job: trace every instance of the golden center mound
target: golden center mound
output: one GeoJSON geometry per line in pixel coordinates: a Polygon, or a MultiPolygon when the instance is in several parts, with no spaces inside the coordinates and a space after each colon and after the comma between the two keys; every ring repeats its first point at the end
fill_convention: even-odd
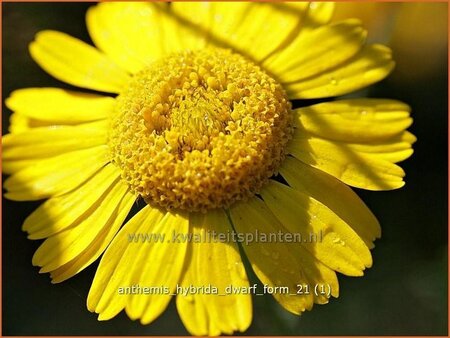
{"type": "Polygon", "coordinates": [[[254,195],[277,170],[285,154],[286,145],[293,133],[291,107],[285,92],[279,84],[257,66],[242,56],[223,49],[211,49],[202,51],[174,54],[154,63],[136,75],[127,88],[119,95],[109,138],[109,142],[114,162],[122,169],[122,176],[136,193],[143,197],[147,203],[167,208],[177,208],[192,211],[203,211],[214,208],[228,206],[234,202],[254,195]]]}

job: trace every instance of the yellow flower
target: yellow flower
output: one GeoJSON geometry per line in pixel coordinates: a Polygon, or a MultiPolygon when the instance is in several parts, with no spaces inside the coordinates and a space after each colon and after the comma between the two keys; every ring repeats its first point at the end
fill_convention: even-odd
{"type": "Polygon", "coordinates": [[[16,201],[48,199],[23,222],[30,239],[46,239],[33,256],[33,264],[50,273],[55,284],[78,274],[103,254],[87,300],[88,309],[99,314],[100,321],[110,319],[124,309],[130,318],[149,324],[163,312],[174,295],[182,323],[194,335],[214,335],[247,330],[252,318],[251,294],[262,292],[271,293],[285,309],[298,315],[315,304],[323,304],[339,294],[336,272],[356,277],[373,264],[370,250],[375,239],[380,237],[380,227],[375,217],[349,186],[371,190],[388,190],[403,187],[404,172],[396,163],[410,157],[415,137],[406,130],[412,122],[407,104],[387,99],[349,99],[324,102],[293,110],[291,100],[329,98],[349,93],[385,78],[394,67],[389,47],[365,44],[366,32],[357,19],[329,23],[334,8],[332,3],[172,3],[110,3],[94,6],[87,12],[87,28],[98,49],[58,31],[42,31],[30,45],[31,57],[49,74],[71,85],[117,96],[49,88],[30,88],[14,91],[5,103],[12,111],[10,134],[3,137],[3,171],[12,175],[5,181],[6,197],[16,201]],[[241,257],[244,253],[262,286],[250,285],[241,257]],[[145,200],[145,207],[122,226],[136,200],[145,200]]]}

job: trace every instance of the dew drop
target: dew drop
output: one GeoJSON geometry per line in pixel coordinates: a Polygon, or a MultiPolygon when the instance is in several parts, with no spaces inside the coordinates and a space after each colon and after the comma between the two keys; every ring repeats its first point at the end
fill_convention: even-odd
{"type": "Polygon", "coordinates": [[[330,77],[330,84],[335,86],[338,85],[339,82],[338,81],[335,77],[330,77]]]}
{"type": "Polygon", "coordinates": [[[192,303],[194,303],[195,300],[193,295],[189,293],[185,295],[184,298],[187,302],[192,303]]]}
{"type": "Polygon", "coordinates": [[[235,265],[236,271],[239,277],[240,278],[245,281],[247,281],[247,277],[245,269],[242,263],[240,262],[235,262],[235,265]]]}

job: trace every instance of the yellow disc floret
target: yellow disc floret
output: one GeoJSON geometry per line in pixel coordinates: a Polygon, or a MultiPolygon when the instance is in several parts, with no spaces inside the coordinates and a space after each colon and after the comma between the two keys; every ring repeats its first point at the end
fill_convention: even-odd
{"type": "Polygon", "coordinates": [[[109,138],[113,161],[122,171],[122,176],[134,192],[142,196],[147,203],[161,207],[198,211],[227,206],[236,201],[247,198],[257,193],[268,178],[275,174],[285,154],[285,147],[292,134],[292,122],[291,107],[283,88],[256,65],[242,56],[223,49],[208,49],[194,52],[188,51],[172,55],[154,63],[134,76],[128,87],[118,97],[109,138]]]}

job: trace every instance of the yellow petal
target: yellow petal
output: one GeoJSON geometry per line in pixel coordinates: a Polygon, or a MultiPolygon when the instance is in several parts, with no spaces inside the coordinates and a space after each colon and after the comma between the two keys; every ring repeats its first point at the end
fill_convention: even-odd
{"type": "MultiPolygon", "coordinates": [[[[290,297],[292,301],[298,301],[291,295],[297,295],[297,297],[304,297],[307,305],[307,309],[311,309],[312,305],[311,300],[311,296],[315,303],[323,304],[328,303],[330,296],[338,297],[339,293],[339,286],[336,274],[334,271],[320,262],[297,242],[287,242],[282,244],[294,258],[293,262],[289,256],[286,262],[292,265],[285,264],[281,271],[299,273],[301,278],[297,282],[295,289],[290,292],[290,297]],[[328,292],[325,294],[319,293],[315,294],[316,288],[322,288],[328,292]]],[[[252,217],[257,217],[254,221],[265,220],[261,224],[264,228],[264,233],[285,234],[290,233],[280,223],[264,203],[255,197],[250,201],[248,205],[243,204],[232,210],[232,218],[237,220],[233,222],[244,221],[245,214],[251,210],[252,217]],[[241,211],[241,216],[238,215],[241,211]]],[[[262,266],[265,258],[269,256],[270,244],[266,243],[260,243],[258,248],[254,248],[253,254],[245,249],[247,245],[243,246],[252,264],[256,264],[256,261],[260,261],[262,266]]],[[[290,302],[284,303],[289,299],[282,297],[279,300],[282,306],[288,305],[288,309],[290,302]]],[[[272,255],[272,260],[280,254],[276,250],[272,255]]],[[[254,232],[255,230],[251,229],[251,225],[247,225],[247,232],[254,232]]],[[[275,267],[272,278],[276,279],[277,270],[275,267]]],[[[279,260],[284,260],[284,256],[280,256],[279,260]]],[[[240,226],[235,223],[235,227],[240,226]]]]}
{"type": "Polygon", "coordinates": [[[13,111],[21,114],[29,118],[34,119],[51,122],[54,124],[69,124],[94,121],[107,118],[112,113],[115,100],[109,97],[66,90],[58,88],[27,88],[14,91],[5,101],[6,106],[13,111]]]}
{"type": "MultiPolygon", "coordinates": [[[[217,336],[221,334],[221,331],[218,327],[218,323],[210,319],[207,306],[205,300],[205,296],[191,292],[187,292],[184,294],[177,290],[176,304],[178,312],[183,323],[186,328],[192,335],[203,336],[217,336]]],[[[198,279],[198,271],[197,267],[198,263],[198,252],[200,248],[199,245],[189,244],[186,254],[186,258],[180,284],[181,288],[189,289],[191,286],[195,287],[200,286],[198,279]]],[[[201,235],[199,231],[192,227],[193,214],[191,215],[190,230],[190,234],[201,235]]]]}
{"type": "Polygon", "coordinates": [[[402,187],[404,184],[403,178],[405,174],[403,170],[398,166],[386,160],[368,153],[359,152],[347,144],[342,142],[331,142],[323,139],[312,137],[303,137],[295,135],[289,146],[288,151],[298,159],[337,178],[347,184],[356,187],[371,190],[390,190],[402,187]]]}
{"type": "Polygon", "coordinates": [[[404,131],[400,136],[398,141],[410,143],[408,144],[414,144],[417,140],[417,138],[411,133],[407,131],[404,131]]]}
{"type": "Polygon", "coordinates": [[[375,142],[384,141],[401,133],[413,123],[410,117],[410,106],[398,101],[383,99],[349,99],[317,104],[308,107],[300,108],[295,111],[296,121],[297,128],[301,131],[306,131],[319,137],[333,140],[358,143],[375,142]]]}
{"type": "Polygon", "coordinates": [[[388,162],[397,163],[405,160],[409,158],[413,153],[413,149],[406,149],[401,151],[378,153],[372,155],[388,162]]]}
{"type": "Polygon", "coordinates": [[[399,135],[393,137],[385,141],[381,142],[363,144],[347,143],[348,147],[353,151],[368,155],[377,158],[391,162],[396,163],[404,160],[410,157],[413,153],[412,144],[413,140],[408,140],[406,135],[411,134],[407,132],[404,132],[399,135]]]}
{"type": "Polygon", "coordinates": [[[33,265],[42,267],[40,271],[42,273],[48,272],[56,269],[71,261],[88,249],[94,242],[103,237],[104,233],[109,231],[111,226],[114,224],[117,230],[120,225],[114,222],[119,212],[118,206],[128,190],[127,184],[117,181],[112,188],[99,202],[92,213],[82,218],[79,223],[73,226],[47,238],[34,254],[32,261],[33,265]]]}
{"type": "Polygon", "coordinates": [[[288,2],[283,2],[277,3],[278,7],[285,8],[290,11],[295,10],[301,15],[305,16],[304,21],[302,24],[302,31],[305,29],[309,29],[324,25],[328,23],[331,19],[333,15],[335,6],[334,2],[300,2],[290,1],[288,2]]]}
{"type": "Polygon", "coordinates": [[[361,276],[365,267],[371,267],[372,261],[369,249],[361,239],[347,224],[328,208],[318,201],[307,195],[275,181],[271,181],[260,193],[269,208],[285,227],[292,233],[301,233],[303,238],[312,238],[311,234],[316,235],[316,240],[301,243],[309,252],[326,265],[334,270],[350,276],[361,276]]]}
{"type": "Polygon", "coordinates": [[[14,112],[10,117],[10,124],[7,130],[11,133],[20,133],[28,130],[32,128],[47,126],[49,126],[53,124],[53,123],[29,118],[24,115],[17,112],[14,112]]]}
{"type": "Polygon", "coordinates": [[[128,192],[121,201],[114,216],[115,216],[110,226],[97,237],[85,251],[69,262],[56,269],[51,272],[52,283],[59,283],[70,278],[84,269],[94,262],[104,251],[116,234],[128,214],[136,199],[134,195],[128,192]]]}
{"type": "Polygon", "coordinates": [[[125,307],[127,300],[126,296],[119,296],[118,291],[118,287],[126,287],[131,277],[129,271],[133,268],[136,261],[136,253],[141,246],[132,244],[129,238],[130,234],[134,234],[144,232],[148,227],[151,222],[160,220],[163,215],[158,209],[152,209],[147,205],[127,222],[115,237],[105,252],[101,260],[92,284],[87,301],[88,311],[100,313],[106,310],[108,303],[112,304],[108,308],[108,313],[112,317],[118,313],[125,307]],[[118,270],[119,263],[128,264],[127,271],[124,269],[118,270]],[[99,306],[101,299],[103,304],[101,308],[99,306]],[[110,291],[107,295],[106,291],[107,287],[110,291]],[[109,286],[114,283],[113,287],[109,286]]]}
{"type": "MultiPolygon", "coordinates": [[[[309,2],[308,5],[307,20],[306,18],[307,27],[314,27],[323,25],[328,24],[331,20],[333,16],[335,8],[335,3],[331,2],[325,2],[317,1],[315,2],[309,2]]],[[[289,2],[286,4],[301,6],[299,3],[293,2],[289,2]]]]}
{"type": "MultiPolygon", "coordinates": [[[[290,246],[290,248],[294,256],[302,270],[308,283],[300,284],[297,287],[297,293],[305,292],[309,292],[314,295],[314,302],[318,304],[324,304],[328,303],[331,296],[335,297],[339,297],[339,286],[338,279],[335,272],[315,258],[313,254],[312,254],[300,245],[290,246]]],[[[285,231],[281,226],[279,229],[283,229],[285,231]]]]}
{"type": "MultiPolygon", "coordinates": [[[[205,46],[204,34],[193,28],[192,24],[178,15],[172,10],[174,6],[163,3],[129,2],[111,2],[100,4],[89,9],[86,19],[89,32],[95,44],[117,63],[130,72],[135,73],[153,61],[172,53],[188,49],[193,50],[201,48],[205,46]]],[[[197,11],[193,16],[199,16],[197,11]]]]}
{"type": "Polygon", "coordinates": [[[16,173],[7,179],[4,184],[4,188],[8,191],[4,196],[10,199],[19,201],[30,200],[37,200],[60,195],[70,191],[84,182],[109,161],[109,151],[107,146],[97,146],[97,147],[75,151],[46,159],[38,162],[34,165],[26,168],[16,173]]]}
{"type": "MultiPolygon", "coordinates": [[[[307,283],[308,279],[304,275],[302,270],[293,254],[291,247],[299,244],[295,243],[288,244],[275,241],[261,243],[254,241],[250,241],[242,246],[243,249],[250,262],[255,273],[262,283],[272,287],[288,287],[288,293],[280,292],[273,293],[274,298],[287,310],[295,314],[299,314],[307,309],[311,309],[313,304],[313,297],[311,293],[300,295],[296,294],[298,284],[307,283]]],[[[230,210],[231,218],[235,229],[237,233],[242,233],[242,236],[255,236],[255,231],[266,234],[267,238],[272,234],[276,234],[280,228],[280,226],[275,225],[279,223],[273,214],[270,212],[262,201],[255,197],[248,201],[235,204],[230,210]]]]}
{"type": "MultiPolygon", "coordinates": [[[[170,295],[158,295],[141,297],[134,295],[131,300],[131,306],[126,306],[127,313],[137,303],[134,303],[135,299],[139,297],[142,301],[147,302],[140,317],[141,324],[148,324],[153,321],[166,309],[180,279],[185,259],[187,247],[187,243],[167,240],[164,242],[159,242],[152,248],[143,248],[140,253],[141,261],[151,264],[145,266],[143,271],[138,266],[135,276],[141,276],[134,280],[139,283],[141,280],[144,285],[164,286],[169,289],[170,295]]],[[[168,212],[155,228],[151,227],[151,232],[160,234],[167,238],[175,233],[187,234],[189,227],[188,216],[184,214],[177,214],[168,212]]]]}
{"type": "MultiPolygon", "coordinates": [[[[177,309],[185,327],[192,335],[205,336],[218,336],[221,332],[217,325],[217,322],[207,321],[208,317],[207,308],[201,300],[201,296],[197,295],[193,295],[181,296],[179,293],[176,298],[176,303],[177,309]]],[[[195,274],[187,270],[180,285],[182,287],[187,288],[191,285],[197,285],[197,280],[195,274]]],[[[190,248],[188,257],[193,255],[195,248],[190,248]]]]}
{"type": "Polygon", "coordinates": [[[170,240],[173,233],[187,233],[188,227],[188,221],[186,217],[180,214],[168,213],[163,217],[162,211],[146,207],[130,220],[117,235],[107,250],[101,262],[88,297],[88,308],[92,311],[99,313],[99,320],[106,320],[116,315],[122,308],[127,307],[127,313],[131,313],[133,318],[141,317],[141,323],[149,323],[162,313],[167,306],[179,280],[184,260],[186,248],[186,243],[174,242],[170,240]],[[165,287],[169,289],[167,293],[153,294],[120,294],[119,290],[133,285],[137,285],[149,287],[165,287]],[[130,240],[130,235],[144,234],[158,234],[164,238],[160,241],[136,241],[130,240]],[[137,302],[133,302],[134,295],[139,298],[137,302]],[[144,312],[137,313],[139,309],[144,312]]]}
{"type": "Polygon", "coordinates": [[[166,53],[184,50],[195,50],[203,48],[207,45],[207,39],[210,31],[205,27],[210,27],[209,14],[211,10],[211,2],[194,2],[187,4],[182,4],[174,1],[169,7],[169,11],[163,11],[163,22],[164,34],[166,43],[165,47],[166,53]]]}
{"type": "Polygon", "coordinates": [[[2,172],[5,174],[13,174],[27,167],[34,165],[38,162],[39,162],[39,159],[34,159],[32,160],[27,160],[7,161],[3,161],[2,166],[2,172]]]}
{"type": "Polygon", "coordinates": [[[186,288],[192,285],[198,287],[211,285],[217,287],[218,295],[204,294],[177,294],[177,309],[185,326],[194,335],[217,335],[221,333],[231,334],[235,331],[244,331],[250,326],[252,314],[251,297],[249,293],[243,294],[227,292],[227,288],[237,288],[234,290],[249,290],[249,285],[245,270],[236,243],[232,242],[223,243],[217,238],[218,234],[229,234],[232,230],[224,210],[209,210],[207,214],[190,214],[190,226],[194,240],[189,243],[190,258],[186,263],[181,285],[186,288]],[[201,241],[194,241],[197,237],[201,241]]]}
{"type": "Polygon", "coordinates": [[[31,43],[29,47],[32,58],[48,73],[58,79],[65,82],[79,87],[114,93],[119,93],[126,84],[129,79],[128,75],[114,63],[93,47],[77,39],[63,33],[49,30],[38,33],[35,41],[31,43]]]}
{"type": "MultiPolygon", "coordinates": [[[[298,270],[301,277],[295,286],[295,290],[291,290],[291,299],[293,294],[299,297],[304,297],[308,298],[313,295],[314,302],[321,304],[327,303],[330,296],[338,297],[339,293],[339,286],[336,274],[333,270],[323,264],[297,242],[286,242],[282,244],[294,258],[295,262],[287,258],[292,266],[284,265],[282,271],[286,272],[290,270],[294,271],[298,270]],[[330,294],[314,293],[316,287],[325,289],[330,294]]],[[[255,197],[250,201],[248,205],[243,204],[237,207],[239,209],[231,211],[233,220],[237,218],[238,224],[240,216],[243,222],[246,213],[253,209],[251,217],[257,217],[254,221],[262,221],[261,225],[264,227],[264,232],[269,234],[273,233],[277,234],[281,233],[285,234],[290,233],[276,218],[264,203],[255,197]],[[238,215],[241,211],[241,216],[238,215]]],[[[270,247],[263,247],[271,244],[265,243],[259,243],[259,253],[255,250],[255,260],[260,260],[259,255],[264,260],[269,254],[270,247]]],[[[244,245],[244,249],[248,255],[252,265],[254,261],[245,249],[248,245],[244,245]]],[[[256,229],[251,229],[251,225],[248,225],[246,231],[251,233],[256,229]]],[[[310,299],[306,299],[309,305],[308,309],[311,309],[310,299]]],[[[272,259],[279,256],[276,250],[272,259]]],[[[284,298],[280,298],[281,305],[285,306],[283,302],[284,298]]],[[[280,256],[280,259],[285,260],[284,256],[280,256]]],[[[235,223],[235,227],[240,226],[235,223]]]]}
{"type": "Polygon", "coordinates": [[[108,121],[101,121],[74,126],[68,126],[38,127],[24,132],[5,135],[2,139],[3,153],[3,162],[49,157],[76,150],[94,147],[107,143],[107,131],[108,121]]]}
{"type": "MultiPolygon", "coordinates": [[[[405,136],[407,132],[402,133],[393,137],[381,142],[360,143],[356,143],[336,142],[339,143],[345,143],[351,149],[357,152],[361,152],[375,155],[376,154],[392,153],[410,149],[412,144],[404,140],[405,136]]],[[[306,135],[297,136],[296,139],[312,137],[311,134],[304,134],[306,135]]]]}
{"type": "Polygon", "coordinates": [[[394,66],[390,49],[381,45],[370,45],[363,48],[360,52],[350,59],[332,69],[298,82],[286,83],[283,84],[290,98],[295,99],[304,99],[321,98],[342,95],[358,90],[383,79],[390,73],[394,66]]]}
{"type": "Polygon", "coordinates": [[[80,222],[94,211],[102,198],[107,195],[112,185],[116,183],[120,175],[120,170],[116,168],[113,164],[108,164],[81,186],[73,191],[61,196],[53,197],[46,201],[25,219],[22,229],[28,232],[30,239],[38,239],[50,236],[80,222]]]}
{"type": "Polygon", "coordinates": [[[373,241],[381,236],[381,229],[377,219],[353,190],[332,176],[305,164],[291,157],[287,157],[280,168],[280,172],[290,186],[303,193],[310,196],[330,209],[351,227],[365,242],[368,247],[373,247],[373,241]]]}
{"type": "Polygon", "coordinates": [[[143,68],[148,63],[163,56],[165,52],[164,47],[164,39],[165,37],[162,25],[162,15],[155,4],[143,2],[108,2],[99,4],[90,8],[87,13],[86,20],[88,29],[94,43],[112,59],[119,65],[132,73],[135,73],[143,68]]]}
{"type": "Polygon", "coordinates": [[[213,2],[209,3],[173,2],[174,12],[196,30],[200,32],[207,32],[207,38],[211,43],[236,50],[256,60],[260,60],[273,52],[285,42],[297,27],[302,16],[296,11],[287,11],[273,4],[242,2],[213,2]]]}
{"type": "Polygon", "coordinates": [[[348,20],[327,26],[323,26],[307,33],[302,32],[284,49],[267,60],[263,64],[264,68],[276,76],[279,81],[284,83],[291,82],[296,82],[321,73],[335,67],[355,55],[361,48],[364,42],[366,35],[366,31],[362,28],[361,23],[357,20],[348,20]]]}
{"type": "Polygon", "coordinates": [[[10,117],[9,121],[10,123],[8,129],[10,133],[14,133],[21,132],[28,130],[29,128],[28,124],[29,120],[28,118],[21,114],[15,113],[13,113],[10,117]]]}

